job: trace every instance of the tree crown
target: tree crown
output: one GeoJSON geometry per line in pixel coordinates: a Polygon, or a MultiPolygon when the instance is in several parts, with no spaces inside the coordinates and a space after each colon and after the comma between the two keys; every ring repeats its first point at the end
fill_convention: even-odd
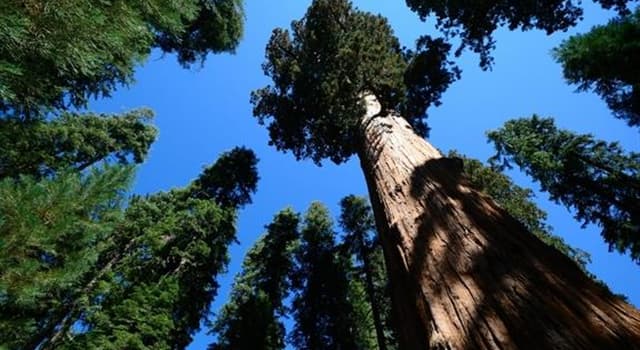
{"type": "Polygon", "coordinates": [[[266,61],[263,65],[264,73],[273,79],[273,84],[253,92],[254,114],[262,125],[269,121],[270,143],[280,150],[292,151],[297,158],[312,158],[317,164],[326,157],[339,164],[356,152],[359,136],[359,124],[364,113],[362,98],[367,94],[375,94],[385,110],[395,109],[401,112],[419,133],[426,134],[425,112],[428,106],[439,103],[440,95],[457,76],[458,72],[447,59],[450,46],[441,39],[421,38],[415,51],[403,50],[385,18],[355,9],[348,0],[314,0],[303,19],[292,22],[291,31],[279,28],[274,30],[266,49],[266,61]]]}

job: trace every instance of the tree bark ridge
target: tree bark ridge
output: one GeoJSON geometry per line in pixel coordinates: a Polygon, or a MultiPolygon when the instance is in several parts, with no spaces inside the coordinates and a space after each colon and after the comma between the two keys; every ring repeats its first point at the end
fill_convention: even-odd
{"type": "Polygon", "coordinates": [[[487,196],[472,188],[462,174],[461,160],[444,158],[437,149],[413,132],[407,121],[393,113],[382,115],[375,96],[366,96],[367,113],[362,119],[362,137],[358,155],[365,175],[392,286],[395,314],[400,326],[400,341],[403,349],[640,349],[640,311],[604,290],[584,274],[575,263],[555,249],[543,243],[487,196]]]}

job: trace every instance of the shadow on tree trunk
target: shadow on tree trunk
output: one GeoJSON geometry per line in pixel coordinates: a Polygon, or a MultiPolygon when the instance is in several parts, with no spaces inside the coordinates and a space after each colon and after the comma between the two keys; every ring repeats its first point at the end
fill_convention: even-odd
{"type": "Polygon", "coordinates": [[[462,165],[459,159],[437,158],[429,160],[415,168],[411,177],[410,197],[422,204],[423,212],[417,219],[418,230],[413,238],[412,251],[406,259],[408,271],[405,277],[423,303],[431,347],[438,349],[456,348],[455,344],[463,344],[462,349],[640,349],[640,317],[637,310],[595,283],[582,272],[576,264],[560,252],[542,242],[487,196],[473,189],[462,175],[462,165]]]}

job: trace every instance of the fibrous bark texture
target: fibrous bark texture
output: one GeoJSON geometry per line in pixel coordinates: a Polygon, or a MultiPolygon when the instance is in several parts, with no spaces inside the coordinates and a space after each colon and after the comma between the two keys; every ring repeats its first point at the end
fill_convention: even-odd
{"type": "Polygon", "coordinates": [[[362,121],[362,144],[359,155],[368,186],[392,287],[393,304],[399,328],[401,347],[407,349],[640,349],[640,311],[606,291],[589,278],[568,258],[553,248],[544,244],[487,196],[473,189],[463,177],[461,160],[443,158],[439,151],[414,133],[406,121],[397,115],[380,113],[380,106],[370,94],[366,99],[368,112],[362,121]]]}

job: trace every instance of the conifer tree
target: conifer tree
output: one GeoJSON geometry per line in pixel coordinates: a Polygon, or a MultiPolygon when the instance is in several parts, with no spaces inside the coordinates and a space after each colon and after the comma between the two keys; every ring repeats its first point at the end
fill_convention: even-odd
{"type": "Polygon", "coordinates": [[[0,119],[0,178],[11,177],[15,179],[26,174],[38,178],[54,176],[60,171],[81,171],[99,162],[106,162],[124,164],[141,163],[146,157],[148,151],[157,134],[156,129],[148,123],[153,115],[149,109],[139,109],[119,115],[108,115],[65,113],[51,120],[36,120],[25,122],[14,119],[0,119]]]}
{"type": "Polygon", "coordinates": [[[367,184],[392,288],[392,299],[402,348],[418,349],[437,348],[506,348],[569,349],[584,347],[632,348],[640,342],[640,311],[609,294],[589,278],[568,258],[529,233],[526,227],[488,197],[472,188],[462,174],[462,163],[443,156],[412,129],[423,135],[426,128],[424,111],[439,98],[456,76],[447,59],[448,45],[434,38],[411,54],[403,54],[385,19],[354,9],[347,0],[314,0],[303,19],[293,22],[291,31],[275,29],[268,44],[264,70],[274,83],[253,93],[254,113],[261,123],[267,123],[272,142],[279,150],[290,151],[298,158],[310,158],[317,162],[327,158],[339,163],[355,154],[359,157],[367,184]],[[401,117],[398,111],[414,111],[401,117]]]}
{"type": "Polygon", "coordinates": [[[223,307],[212,328],[212,332],[217,335],[217,341],[208,347],[212,350],[236,350],[285,349],[285,328],[279,318],[285,315],[284,299],[289,293],[289,278],[293,263],[292,253],[299,239],[298,225],[300,216],[290,209],[285,209],[276,215],[271,224],[266,226],[267,231],[248,252],[243,264],[243,272],[236,277],[229,301],[223,307]]]}
{"type": "Polygon", "coordinates": [[[84,107],[89,98],[109,95],[118,85],[132,83],[135,67],[144,61],[154,47],[160,48],[165,53],[176,52],[180,62],[186,66],[199,60],[203,60],[207,53],[231,51],[236,47],[242,33],[242,5],[240,0],[192,0],[180,1],[142,0],[110,1],[63,0],[53,3],[46,1],[3,1],[0,8],[0,110],[14,116],[33,119],[42,115],[42,111],[65,109],[70,106],[84,107]]]}
{"type": "Polygon", "coordinates": [[[488,134],[490,140],[494,143],[497,153],[491,160],[498,166],[505,167],[515,164],[540,183],[542,191],[548,192],[552,200],[575,210],[575,218],[585,224],[596,224],[602,228],[602,236],[611,248],[627,254],[635,261],[640,263],[640,208],[637,203],[640,198],[640,154],[632,152],[627,154],[616,142],[610,143],[596,139],[591,135],[583,135],[557,128],[551,118],[534,117],[508,121],[503,127],[488,134]]]}
{"type": "MultiPolygon", "coordinates": [[[[372,328],[375,332],[377,349],[384,350],[395,347],[394,331],[390,320],[390,296],[388,292],[388,285],[381,248],[379,241],[375,235],[375,225],[372,210],[366,198],[350,195],[343,198],[340,203],[341,208],[340,223],[344,233],[343,244],[349,253],[355,256],[355,263],[352,282],[363,281],[363,286],[369,306],[372,328]]],[[[362,317],[363,321],[367,319],[362,317]]]]}
{"type": "Polygon", "coordinates": [[[640,60],[640,7],[632,13],[612,19],[605,25],[596,26],[586,33],[573,36],[561,44],[553,53],[556,60],[562,64],[565,79],[571,84],[577,85],[578,91],[593,91],[603,98],[616,117],[625,120],[629,126],[640,127],[640,69],[637,64],[640,60]]]}
{"type": "Polygon", "coordinates": [[[349,300],[349,287],[350,256],[340,253],[335,241],[335,234],[328,210],[321,204],[315,201],[306,213],[301,231],[301,242],[295,253],[295,265],[292,275],[292,286],[294,294],[291,306],[295,325],[289,340],[298,349],[360,349],[363,342],[358,337],[358,320],[354,319],[354,303],[349,300]]]}
{"type": "MultiPolygon", "coordinates": [[[[169,349],[185,347],[208,313],[208,307],[217,290],[216,275],[225,268],[228,260],[227,247],[235,238],[235,220],[237,208],[249,203],[257,182],[256,159],[252,151],[238,148],[225,154],[187,188],[135,199],[130,202],[122,218],[122,210],[115,199],[87,191],[113,188],[113,184],[106,182],[91,186],[81,183],[74,188],[72,182],[62,175],[35,183],[36,190],[49,182],[67,181],[59,185],[61,194],[46,190],[40,199],[28,191],[23,202],[8,195],[2,215],[3,231],[3,249],[13,249],[19,256],[3,260],[2,299],[3,314],[0,331],[11,349],[54,349],[103,348],[169,349]],[[14,221],[7,220],[21,202],[32,216],[25,218],[23,213],[14,221]],[[27,223],[48,229],[28,230],[21,237],[18,230],[27,223]],[[35,271],[30,285],[20,281],[24,271],[35,271]],[[64,215],[47,201],[51,201],[69,213],[64,215]],[[234,174],[235,183],[230,183],[228,174],[234,174]],[[15,249],[16,244],[24,244],[23,250],[15,249]],[[121,218],[114,222],[110,217],[121,218]]],[[[5,184],[25,183],[27,189],[32,187],[29,182],[6,179],[5,184]]]]}
{"type": "Polygon", "coordinates": [[[122,220],[121,206],[133,173],[131,167],[113,166],[103,169],[94,169],[84,176],[76,172],[63,172],[52,178],[35,180],[31,177],[21,177],[19,181],[8,179],[0,180],[0,348],[19,349],[31,349],[37,346],[37,341],[28,346],[33,336],[53,330],[57,324],[58,314],[77,294],[82,287],[79,281],[87,275],[98,261],[115,226],[120,225],[122,220]]]}
{"type": "Polygon", "coordinates": [[[128,206],[123,223],[112,237],[112,245],[89,277],[85,280],[82,303],[72,305],[58,330],[46,340],[44,348],[76,349],[85,348],[119,349],[126,348],[149,349],[173,349],[186,347],[202,321],[207,318],[210,303],[217,292],[216,275],[223,271],[228,262],[227,246],[235,240],[235,222],[237,209],[251,202],[250,196],[255,190],[257,178],[255,154],[247,148],[237,148],[221,155],[217,162],[206,170],[187,188],[134,199],[128,206]],[[80,322],[84,328],[80,333],[70,327],[75,322],[80,322]],[[227,174],[234,174],[238,182],[231,184],[227,178],[227,174]],[[233,168],[227,166],[235,163],[233,168]]]}
{"type": "Polygon", "coordinates": [[[13,119],[0,119],[0,180],[2,191],[0,210],[0,281],[0,308],[2,312],[0,319],[0,344],[13,349],[35,348],[46,335],[53,332],[69,307],[84,298],[82,281],[91,274],[107,249],[115,228],[122,224],[124,195],[133,177],[133,167],[127,164],[142,163],[156,134],[155,129],[147,123],[151,112],[141,110],[128,113],[122,117],[66,114],[50,121],[38,120],[24,122],[13,119]]]}

